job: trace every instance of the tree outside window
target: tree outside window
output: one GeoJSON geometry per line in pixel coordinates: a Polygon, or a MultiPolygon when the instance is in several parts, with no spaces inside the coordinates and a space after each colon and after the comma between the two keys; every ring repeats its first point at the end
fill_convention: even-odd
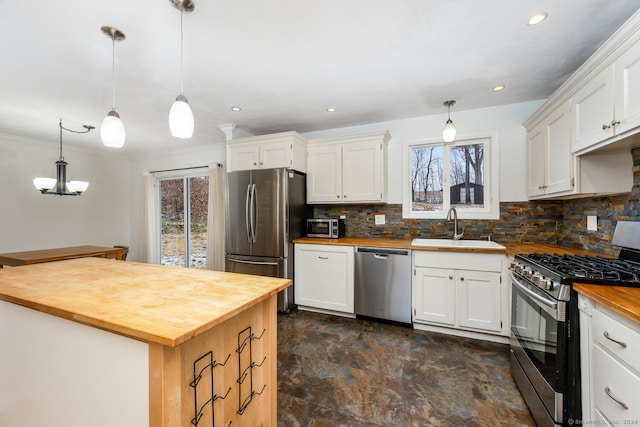
{"type": "Polygon", "coordinates": [[[405,152],[408,174],[408,190],[404,191],[403,216],[418,218],[441,218],[450,207],[454,207],[460,212],[468,212],[471,219],[476,214],[480,217],[494,217],[499,209],[499,205],[490,203],[491,198],[490,171],[487,167],[489,158],[490,138],[461,140],[451,144],[438,143],[408,144],[405,152]]]}

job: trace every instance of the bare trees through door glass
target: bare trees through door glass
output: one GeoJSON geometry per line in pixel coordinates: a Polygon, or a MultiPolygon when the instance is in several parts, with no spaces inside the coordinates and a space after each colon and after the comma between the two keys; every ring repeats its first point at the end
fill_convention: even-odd
{"type": "Polygon", "coordinates": [[[208,176],[197,176],[195,177],[183,177],[171,179],[164,179],[160,181],[161,225],[161,264],[193,268],[206,268],[208,195],[209,183],[208,176]]]}

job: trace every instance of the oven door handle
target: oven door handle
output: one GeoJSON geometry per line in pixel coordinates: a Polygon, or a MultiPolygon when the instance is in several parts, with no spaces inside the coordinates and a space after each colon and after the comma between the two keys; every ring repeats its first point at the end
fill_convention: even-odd
{"type": "Polygon", "coordinates": [[[520,290],[530,297],[536,301],[541,303],[553,310],[557,310],[558,306],[557,302],[553,300],[549,300],[543,297],[532,291],[518,280],[513,272],[511,272],[512,283],[517,286],[520,290]]]}

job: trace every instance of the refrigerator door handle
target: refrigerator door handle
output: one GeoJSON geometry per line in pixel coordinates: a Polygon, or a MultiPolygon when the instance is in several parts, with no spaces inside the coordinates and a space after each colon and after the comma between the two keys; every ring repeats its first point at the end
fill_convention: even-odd
{"type": "Polygon", "coordinates": [[[277,266],[280,265],[276,262],[255,262],[251,261],[239,260],[229,258],[228,260],[229,262],[245,264],[258,265],[270,265],[277,266]]]}
{"type": "Polygon", "coordinates": [[[251,234],[249,222],[250,222],[250,217],[249,212],[250,204],[251,184],[248,184],[246,193],[245,208],[245,224],[248,242],[251,243],[251,234]]]}
{"type": "Polygon", "coordinates": [[[252,201],[251,221],[252,237],[252,242],[256,244],[257,226],[258,207],[257,204],[257,194],[256,185],[252,183],[252,197],[251,195],[252,201]]]}

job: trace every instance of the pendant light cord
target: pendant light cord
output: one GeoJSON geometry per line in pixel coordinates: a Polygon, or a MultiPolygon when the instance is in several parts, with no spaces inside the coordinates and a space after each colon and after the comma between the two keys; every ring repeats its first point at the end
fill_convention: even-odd
{"type": "Polygon", "coordinates": [[[183,83],[183,16],[184,12],[182,8],[180,11],[180,94],[182,95],[184,94],[183,83]]]}
{"type": "Polygon", "coordinates": [[[62,118],[59,118],[60,138],[59,136],[60,146],[60,150],[59,159],[60,161],[64,161],[62,146],[62,138],[63,130],[74,133],[78,134],[82,134],[87,133],[96,128],[93,126],[88,125],[84,125],[82,126],[86,129],[83,131],[78,131],[71,129],[70,129],[63,127],[62,122],[62,118]]]}
{"type": "Polygon", "coordinates": [[[115,111],[115,36],[112,36],[112,110],[115,111]]]}

